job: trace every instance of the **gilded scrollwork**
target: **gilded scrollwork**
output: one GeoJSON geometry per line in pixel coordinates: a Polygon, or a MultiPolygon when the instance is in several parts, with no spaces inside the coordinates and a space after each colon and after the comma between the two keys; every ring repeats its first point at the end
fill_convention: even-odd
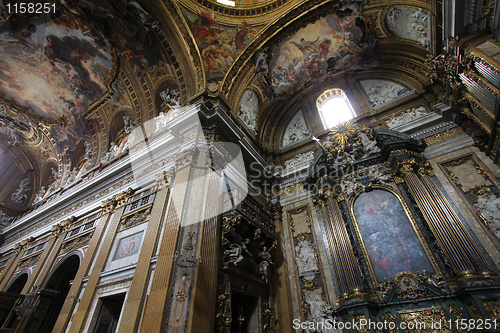
{"type": "Polygon", "coordinates": [[[435,327],[436,323],[441,323],[440,329],[450,329],[448,321],[444,311],[441,307],[434,307],[428,308],[406,311],[399,311],[398,314],[401,322],[409,323],[420,324],[415,326],[416,328],[412,330],[412,332],[419,333],[429,332],[429,329],[435,327]]]}

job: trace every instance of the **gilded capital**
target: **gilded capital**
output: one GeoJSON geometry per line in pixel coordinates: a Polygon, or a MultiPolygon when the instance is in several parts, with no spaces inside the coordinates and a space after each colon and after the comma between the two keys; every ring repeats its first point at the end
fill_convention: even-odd
{"type": "Polygon", "coordinates": [[[30,237],[14,245],[13,249],[16,254],[17,254],[25,250],[35,239],[34,237],[30,237]]]}
{"type": "Polygon", "coordinates": [[[136,191],[131,188],[130,188],[125,191],[121,193],[117,194],[115,194],[112,198],[104,200],[101,204],[101,208],[103,209],[103,213],[109,213],[122,206],[129,202],[135,192],[136,191]]]}
{"type": "Polygon", "coordinates": [[[434,175],[431,164],[428,162],[424,162],[426,163],[421,163],[418,167],[418,174],[421,176],[434,176],[434,175]]]}
{"type": "Polygon", "coordinates": [[[68,231],[71,226],[77,219],[75,216],[71,216],[71,217],[67,219],[62,221],[58,224],[52,226],[51,231],[53,237],[57,237],[58,236],[62,233],[68,231]]]}

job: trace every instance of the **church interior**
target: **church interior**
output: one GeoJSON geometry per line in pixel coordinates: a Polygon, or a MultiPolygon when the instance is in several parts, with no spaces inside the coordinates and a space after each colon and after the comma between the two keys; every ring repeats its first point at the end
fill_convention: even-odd
{"type": "Polygon", "coordinates": [[[499,332],[500,324],[500,3],[490,0],[93,0],[2,1],[0,10],[0,332],[257,332],[499,332]]]}

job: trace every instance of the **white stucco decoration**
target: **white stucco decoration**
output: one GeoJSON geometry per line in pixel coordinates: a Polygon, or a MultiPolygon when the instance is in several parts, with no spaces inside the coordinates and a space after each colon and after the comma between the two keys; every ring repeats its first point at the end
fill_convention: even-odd
{"type": "Polygon", "coordinates": [[[259,109],[259,100],[257,95],[254,91],[250,90],[246,90],[243,95],[238,112],[238,116],[251,131],[255,134],[257,131],[256,119],[259,109]]]}
{"type": "Polygon", "coordinates": [[[287,127],[284,134],[282,146],[285,146],[299,142],[309,137],[310,137],[310,133],[306,126],[306,124],[303,116],[302,111],[299,111],[290,122],[287,127]]]}
{"type": "Polygon", "coordinates": [[[391,81],[379,80],[364,80],[360,82],[363,88],[368,96],[369,102],[372,108],[375,109],[392,102],[396,100],[405,94],[410,90],[401,85],[391,81]]]}
{"type": "Polygon", "coordinates": [[[428,49],[430,48],[430,14],[420,8],[404,7],[392,7],[386,18],[387,29],[395,36],[401,38],[413,40],[419,43],[423,46],[428,49]]]}

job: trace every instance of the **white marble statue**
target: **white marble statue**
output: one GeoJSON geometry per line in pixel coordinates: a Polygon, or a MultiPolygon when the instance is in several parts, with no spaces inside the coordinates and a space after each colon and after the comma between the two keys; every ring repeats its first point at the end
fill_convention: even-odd
{"type": "Polygon", "coordinates": [[[39,192],[36,194],[34,199],[34,203],[37,203],[41,201],[46,193],[47,192],[44,186],[41,186],[39,192]]]}
{"type": "Polygon", "coordinates": [[[160,112],[158,116],[154,118],[155,124],[155,128],[154,133],[155,133],[162,129],[167,127],[167,116],[164,112],[160,112]]]}
{"type": "Polygon", "coordinates": [[[124,131],[129,134],[132,132],[133,128],[133,124],[132,120],[129,116],[125,116],[123,117],[124,127],[124,131]]]}
{"type": "Polygon", "coordinates": [[[366,133],[362,131],[360,131],[358,135],[362,144],[364,153],[362,157],[363,158],[367,157],[376,153],[380,152],[380,148],[375,144],[377,144],[376,140],[372,139],[370,139],[366,133]]]}
{"type": "Polygon", "coordinates": [[[267,62],[267,52],[264,50],[259,50],[255,56],[255,72],[256,76],[258,76],[262,75],[267,76],[269,73],[269,68],[267,62]]]}
{"type": "Polygon", "coordinates": [[[167,89],[160,92],[160,98],[164,101],[162,102],[161,107],[167,105],[174,111],[180,109],[181,105],[180,96],[180,91],[176,89],[167,89]]]}
{"type": "Polygon", "coordinates": [[[333,307],[322,300],[320,296],[316,294],[314,300],[308,300],[307,302],[310,307],[310,312],[312,321],[316,323],[315,327],[319,328],[313,332],[319,333],[328,332],[336,332],[340,333],[342,331],[336,327],[338,325],[334,325],[333,307]],[[329,327],[328,323],[334,327],[330,328],[326,328],[329,327]]]}
{"type": "Polygon", "coordinates": [[[118,151],[118,146],[113,142],[111,142],[110,145],[109,151],[107,152],[101,160],[101,164],[104,164],[111,160],[113,157],[117,155],[118,151]]]}

